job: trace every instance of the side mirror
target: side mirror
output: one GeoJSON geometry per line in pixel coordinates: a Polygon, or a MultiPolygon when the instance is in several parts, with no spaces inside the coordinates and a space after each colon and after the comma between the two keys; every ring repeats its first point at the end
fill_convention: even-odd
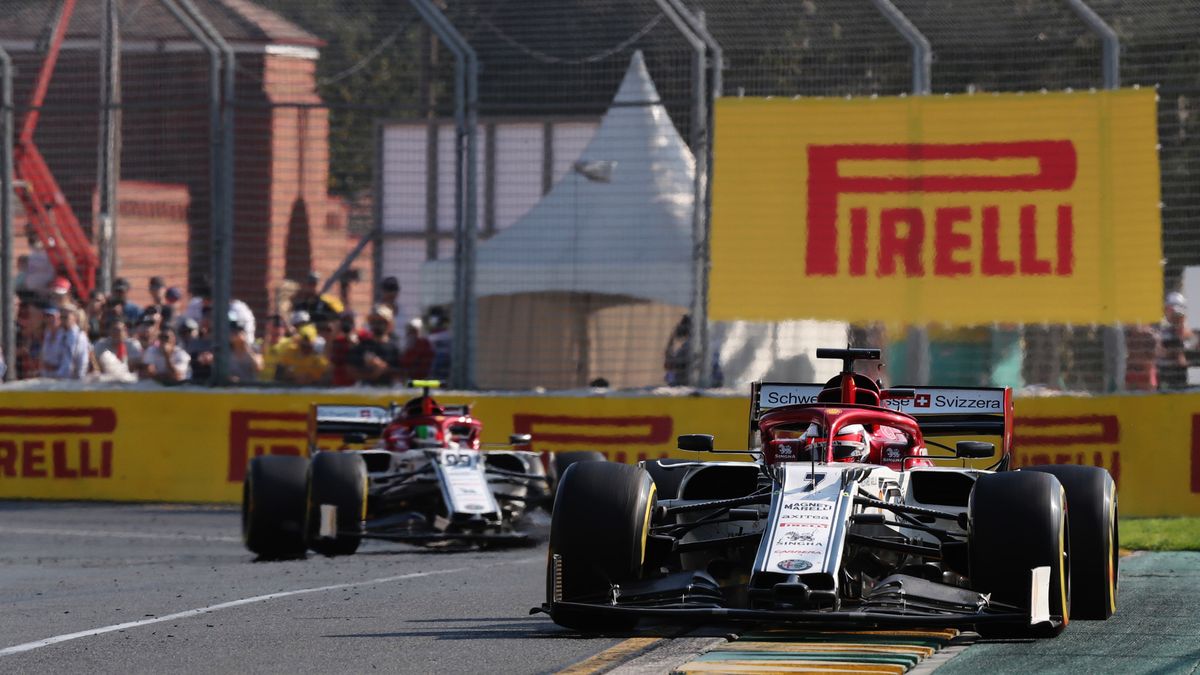
{"type": "Polygon", "coordinates": [[[531,434],[526,433],[524,434],[511,434],[509,437],[509,443],[512,445],[526,445],[532,442],[532,438],[531,434]]]}
{"type": "Polygon", "coordinates": [[[714,436],[707,434],[686,434],[678,436],[677,445],[678,449],[686,451],[701,452],[712,452],[714,447],[714,436]]]}
{"type": "Polygon", "coordinates": [[[958,441],[956,444],[956,457],[964,459],[987,458],[992,457],[995,451],[995,444],[990,442],[972,441],[958,441]]]}
{"type": "Polygon", "coordinates": [[[366,443],[368,439],[368,435],[363,432],[348,432],[343,435],[343,443],[350,445],[358,445],[366,443]]]}

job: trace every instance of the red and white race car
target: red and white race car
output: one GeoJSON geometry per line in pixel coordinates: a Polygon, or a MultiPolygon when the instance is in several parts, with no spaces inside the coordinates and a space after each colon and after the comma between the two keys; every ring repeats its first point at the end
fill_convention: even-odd
{"type": "Polygon", "coordinates": [[[711,435],[679,436],[680,450],[750,456],[750,461],[650,461],[638,466],[593,463],[576,465],[562,477],[552,521],[545,612],[562,625],[583,630],[625,628],[640,620],[790,622],[815,625],[969,627],[983,631],[1054,634],[1072,618],[1105,619],[1116,610],[1118,558],[1117,497],[1113,478],[1101,467],[1060,465],[1010,469],[1013,399],[1008,388],[885,387],[853,370],[854,361],[880,358],[875,349],[822,349],[816,356],[844,360],[843,372],[824,384],[756,383],[751,390],[750,441],[745,449],[718,450],[711,435]]]}
{"type": "Polygon", "coordinates": [[[429,394],[436,381],[414,381],[411,385],[425,388],[422,394],[402,405],[313,405],[310,417],[310,457],[262,456],[250,461],[243,497],[243,538],[248,549],[264,558],[299,557],[308,549],[327,555],[352,555],[363,539],[372,538],[432,545],[511,545],[531,543],[532,537],[517,528],[532,509],[551,505],[557,472],[575,462],[605,459],[597,452],[560,453],[546,457],[529,450],[530,435],[512,435],[508,445],[489,446],[481,442],[483,423],[472,415],[470,406],[442,405],[429,394]]]}

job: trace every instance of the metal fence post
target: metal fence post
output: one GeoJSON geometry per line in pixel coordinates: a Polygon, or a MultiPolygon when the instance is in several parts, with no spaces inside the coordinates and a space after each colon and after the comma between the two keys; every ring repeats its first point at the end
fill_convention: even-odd
{"type": "Polygon", "coordinates": [[[1105,89],[1115,89],[1120,87],[1120,44],[1119,37],[1114,29],[1110,26],[1083,0],[1065,0],[1066,4],[1072,9],[1094,34],[1102,40],[1102,76],[1105,89]]]}
{"type": "Polygon", "coordinates": [[[213,150],[210,162],[212,167],[211,270],[213,351],[214,357],[211,385],[228,383],[230,353],[230,327],[227,318],[232,297],[232,275],[234,136],[233,115],[234,97],[235,57],[232,48],[190,0],[163,0],[164,4],[176,1],[187,17],[176,16],[198,40],[207,45],[210,56],[211,79],[210,84],[210,122],[213,150]]]}
{"type": "Polygon", "coordinates": [[[709,386],[711,370],[708,363],[707,294],[708,252],[707,220],[704,205],[707,181],[708,137],[708,98],[706,94],[706,45],[670,0],[655,0],[659,8],[689,45],[693,52],[691,68],[692,91],[690,143],[694,159],[692,232],[693,288],[691,306],[691,332],[688,382],[696,388],[709,386]]]}
{"type": "Polygon", "coordinates": [[[99,76],[100,94],[100,107],[97,174],[98,216],[96,243],[99,255],[98,277],[96,287],[109,293],[118,268],[116,258],[117,194],[120,171],[120,108],[121,102],[119,13],[116,7],[116,0],[104,0],[101,27],[99,76]]]}
{"type": "MultiPolygon", "coordinates": [[[[875,6],[909,44],[912,49],[912,77],[911,92],[916,95],[927,95],[931,93],[932,77],[932,50],[931,43],[909,19],[889,0],[872,0],[875,6]]],[[[930,377],[930,344],[927,327],[922,326],[911,326],[905,335],[908,380],[913,384],[927,384],[930,377]]]]}
{"type": "Polygon", "coordinates": [[[13,147],[14,115],[12,86],[13,68],[9,53],[0,47],[0,76],[4,80],[0,84],[0,162],[0,346],[7,367],[2,379],[10,381],[17,378],[15,312],[14,307],[15,282],[13,266],[14,241],[12,200],[14,187],[13,164],[13,147]]]}
{"type": "MultiPolygon", "coordinates": [[[[703,9],[693,15],[683,4],[682,0],[668,0],[694,33],[705,45],[710,55],[708,62],[707,117],[704,159],[704,171],[702,243],[698,248],[702,266],[699,277],[700,293],[699,312],[693,325],[698,326],[700,377],[701,386],[712,386],[720,384],[712,381],[712,370],[709,366],[715,359],[710,337],[707,309],[711,268],[711,227],[713,174],[714,168],[715,109],[716,101],[722,94],[723,78],[722,71],[724,62],[722,47],[706,28],[703,9]]],[[[702,174],[698,164],[697,175],[702,174]]]]}
{"type": "Polygon", "coordinates": [[[708,379],[702,381],[709,386],[724,384],[711,381],[712,371],[707,365],[716,360],[710,338],[707,310],[711,269],[711,228],[715,125],[715,107],[717,99],[722,96],[724,59],[721,45],[708,30],[703,9],[692,15],[684,6],[682,0],[669,0],[696,35],[704,42],[710,55],[707,105],[709,122],[706,130],[703,215],[704,221],[703,244],[701,251],[703,262],[703,272],[701,277],[702,315],[698,321],[700,326],[700,340],[702,371],[708,379]]]}
{"type": "Polygon", "coordinates": [[[408,0],[425,22],[455,56],[456,186],[456,239],[455,300],[452,312],[451,382],[456,388],[472,388],[476,382],[474,376],[476,299],[474,285],[477,230],[476,183],[476,138],[478,95],[478,63],[475,51],[431,0],[408,0]]]}
{"type": "Polygon", "coordinates": [[[925,95],[931,93],[931,80],[932,58],[933,54],[930,42],[910,20],[889,0],[872,0],[873,4],[911,46],[912,50],[912,94],[925,95]]]}
{"type": "MultiPolygon", "coordinates": [[[[1102,42],[1102,69],[1103,85],[1106,90],[1118,89],[1120,85],[1120,42],[1116,31],[1110,26],[1083,0],[1065,0],[1067,4],[1102,42]]],[[[1103,351],[1104,387],[1106,391],[1124,391],[1124,374],[1127,366],[1128,352],[1123,328],[1119,325],[1102,327],[1103,351]]]]}

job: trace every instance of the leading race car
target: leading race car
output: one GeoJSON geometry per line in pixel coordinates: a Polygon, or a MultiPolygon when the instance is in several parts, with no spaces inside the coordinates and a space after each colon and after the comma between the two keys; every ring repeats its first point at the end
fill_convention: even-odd
{"type": "Polygon", "coordinates": [[[424,388],[422,395],[400,406],[313,405],[310,414],[310,457],[260,456],[251,460],[244,485],[242,523],[244,543],[249,550],[266,559],[300,557],[309,549],[328,556],[354,554],[363,539],[374,538],[428,545],[514,545],[531,543],[532,538],[517,528],[531,509],[551,504],[555,476],[576,461],[604,459],[599,452],[560,453],[549,458],[549,473],[540,455],[527,449],[532,439],[527,434],[510,436],[510,445],[487,448],[481,442],[482,422],[472,416],[470,406],[441,405],[429,394],[436,381],[415,381],[410,384],[424,388]],[[337,451],[323,450],[330,440],[343,446],[337,451]]]}
{"type": "Polygon", "coordinates": [[[843,359],[842,372],[824,384],[757,383],[752,387],[749,448],[736,451],[714,451],[712,435],[681,435],[681,450],[749,453],[755,461],[654,461],[637,465],[577,464],[562,476],[551,526],[546,603],[540,608],[559,624],[581,630],[623,630],[641,619],[788,622],[826,626],[963,627],[991,633],[1054,635],[1072,619],[1107,619],[1116,609],[1118,560],[1117,497],[1113,479],[1103,468],[1063,465],[1009,469],[1012,434],[1012,400],[1009,388],[881,388],[876,381],[853,371],[854,360],[880,358],[875,349],[820,349],[817,357],[843,359]],[[968,459],[987,463],[988,469],[969,468],[968,459]],[[932,439],[961,438],[952,446],[932,439]]]}

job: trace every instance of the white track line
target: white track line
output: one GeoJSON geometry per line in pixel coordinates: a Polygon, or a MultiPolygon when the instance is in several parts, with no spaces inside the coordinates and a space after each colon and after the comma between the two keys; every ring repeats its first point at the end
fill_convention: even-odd
{"type": "Polygon", "coordinates": [[[24,528],[0,527],[0,534],[34,535],[49,536],[70,536],[100,538],[121,538],[144,539],[200,541],[207,542],[242,542],[241,538],[231,536],[157,533],[113,531],[97,530],[93,531],[83,530],[69,530],[49,528],[24,528]]]}
{"type": "MultiPolygon", "coordinates": [[[[464,567],[413,573],[311,588],[300,589],[250,597],[143,620],[134,621],[56,636],[0,649],[0,657],[24,652],[76,639],[139,627],[152,624],[188,618],[225,609],[292,596],[335,590],[357,586],[386,583],[431,576],[494,568],[497,563],[481,567],[464,567]]],[[[500,564],[520,564],[544,560],[540,557],[533,557],[500,564]]]]}

